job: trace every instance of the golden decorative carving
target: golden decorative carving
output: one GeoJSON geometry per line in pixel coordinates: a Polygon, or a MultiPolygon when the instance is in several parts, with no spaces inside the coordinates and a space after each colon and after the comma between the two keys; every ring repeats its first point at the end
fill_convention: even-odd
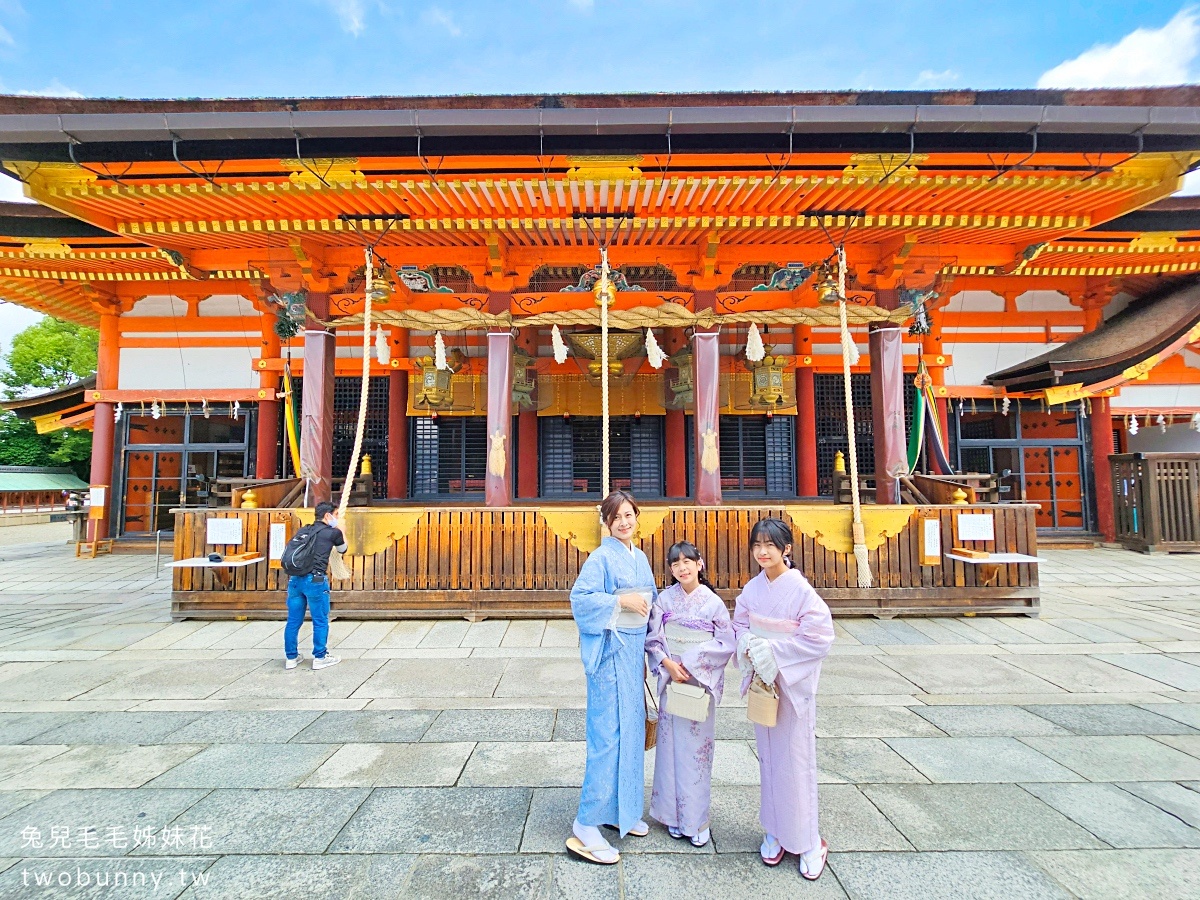
{"type": "Polygon", "coordinates": [[[95,173],[73,163],[65,162],[40,162],[13,161],[3,164],[11,171],[17,174],[21,181],[26,182],[30,187],[39,188],[55,193],[61,190],[77,189],[89,186],[99,178],[95,173]]]}
{"type": "MultiPolygon", "coordinates": [[[[826,507],[807,505],[803,506],[785,506],[784,510],[791,520],[794,528],[833,552],[849,554],[853,552],[853,511],[849,505],[833,505],[826,507]]],[[[900,533],[907,525],[917,508],[913,506],[864,505],[862,509],[865,544],[868,549],[874,549],[890,538],[900,533]]]]}
{"type": "Polygon", "coordinates": [[[1177,238],[1173,234],[1158,232],[1148,232],[1137,236],[1129,242],[1128,250],[1138,252],[1157,252],[1174,250],[1178,244],[1177,238]]]}
{"type": "MultiPolygon", "coordinates": [[[[581,552],[590,553],[599,546],[603,536],[597,508],[591,506],[584,508],[539,508],[538,513],[547,523],[551,531],[581,552]]],[[[638,526],[634,540],[642,540],[658,532],[671,511],[669,507],[643,507],[638,515],[638,526]]]]}
{"type": "Polygon", "coordinates": [[[571,167],[567,172],[567,177],[582,180],[600,181],[605,180],[613,181],[618,180],[628,181],[641,178],[642,172],[638,165],[644,158],[640,155],[597,155],[595,156],[568,156],[567,160],[571,167]]]}
{"type": "Polygon", "coordinates": [[[912,177],[918,174],[917,164],[928,160],[927,154],[912,154],[902,153],[888,154],[860,153],[851,155],[849,164],[843,171],[844,176],[860,178],[881,178],[887,175],[891,177],[912,177]]]}
{"type": "Polygon", "coordinates": [[[28,256],[49,257],[66,257],[71,256],[73,252],[71,247],[57,238],[32,238],[23,247],[24,254],[28,256]]]}
{"type": "Polygon", "coordinates": [[[280,166],[291,171],[289,179],[293,184],[319,188],[336,185],[341,186],[348,186],[361,183],[365,185],[365,176],[357,168],[359,162],[357,158],[308,158],[304,159],[280,159],[280,166]]]}

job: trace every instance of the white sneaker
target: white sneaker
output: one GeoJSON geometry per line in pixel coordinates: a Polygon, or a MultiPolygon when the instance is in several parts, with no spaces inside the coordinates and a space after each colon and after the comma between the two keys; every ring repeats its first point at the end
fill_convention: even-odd
{"type": "Polygon", "coordinates": [[[342,661],[340,657],[327,654],[324,658],[314,658],[312,662],[312,669],[317,670],[336,665],[342,661]]]}
{"type": "Polygon", "coordinates": [[[303,659],[299,654],[296,658],[285,658],[284,664],[284,668],[288,670],[295,669],[303,659]]]}

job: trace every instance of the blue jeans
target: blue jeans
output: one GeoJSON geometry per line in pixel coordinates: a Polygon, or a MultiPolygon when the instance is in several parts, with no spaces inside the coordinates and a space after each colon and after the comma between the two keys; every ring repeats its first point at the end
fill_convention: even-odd
{"type": "Polygon", "coordinates": [[[329,630],[330,597],[328,580],[325,576],[306,575],[289,577],[287,600],[288,616],[284,634],[285,655],[292,660],[298,656],[298,634],[305,617],[306,606],[311,615],[313,626],[313,657],[319,659],[325,657],[329,630]]]}

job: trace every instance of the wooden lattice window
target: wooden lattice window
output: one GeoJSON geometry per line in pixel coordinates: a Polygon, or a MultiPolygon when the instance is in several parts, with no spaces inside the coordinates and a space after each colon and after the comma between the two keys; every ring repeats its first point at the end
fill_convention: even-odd
{"type": "Polygon", "coordinates": [[[430,497],[484,495],[487,458],[487,422],[484,416],[444,416],[439,418],[419,417],[411,419],[410,494],[413,498],[430,497]]]}

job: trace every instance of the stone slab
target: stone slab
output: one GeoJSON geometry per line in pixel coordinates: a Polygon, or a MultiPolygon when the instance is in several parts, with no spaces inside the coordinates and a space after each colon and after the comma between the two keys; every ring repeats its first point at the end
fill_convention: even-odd
{"type": "Polygon", "coordinates": [[[475,750],[462,773],[460,783],[465,786],[489,786],[544,787],[577,786],[582,784],[587,747],[581,742],[483,742],[476,745],[475,750]]]}
{"type": "Polygon", "coordinates": [[[283,710],[257,711],[223,710],[202,714],[186,725],[162,738],[162,743],[286,743],[322,714],[315,710],[283,710]]]}
{"type": "Polygon", "coordinates": [[[1072,785],[1030,784],[1026,789],[1112,846],[1122,849],[1200,847],[1200,830],[1192,828],[1172,815],[1113,784],[1084,784],[1072,785]]]}
{"type": "Polygon", "coordinates": [[[495,697],[521,697],[536,696],[546,698],[563,698],[576,701],[586,700],[586,682],[581,661],[577,656],[572,658],[512,658],[508,663],[503,675],[495,690],[495,697]]]}
{"type": "Polygon", "coordinates": [[[0,790],[14,790],[31,787],[32,785],[13,784],[5,786],[6,782],[19,773],[30,770],[49,759],[67,752],[69,748],[64,745],[0,745],[0,790]]]}
{"type": "Polygon", "coordinates": [[[144,788],[140,789],[64,789],[48,793],[0,820],[0,856],[72,857],[85,856],[123,856],[135,849],[135,829],[152,828],[156,833],[206,795],[204,790],[163,790],[144,788]],[[22,832],[29,826],[40,831],[40,848],[24,839],[22,832]],[[51,828],[67,829],[56,842],[52,837],[51,828]]]}
{"type": "MultiPolygon", "coordinates": [[[[161,742],[170,734],[195,720],[199,714],[191,712],[148,712],[125,711],[121,712],[87,712],[56,728],[33,737],[28,743],[65,744],[134,744],[151,745],[161,742]]],[[[179,743],[206,743],[202,739],[179,743]]]]}
{"type": "MultiPolygon", "coordinates": [[[[202,748],[198,745],[142,746],[120,745],[94,745],[77,747],[56,755],[34,767],[0,782],[0,789],[119,788],[135,788],[147,783],[197,754],[202,748]]],[[[166,785],[188,787],[195,785],[166,785]]]]}
{"type": "MultiPolygon", "coordinates": [[[[822,706],[818,705],[816,731],[818,738],[874,738],[907,736],[914,737],[924,736],[933,737],[944,736],[944,732],[935,724],[921,717],[915,708],[878,706],[870,707],[822,706]]],[[[753,726],[746,722],[750,729],[750,736],[753,737],[753,726]]]]}
{"type": "Polygon", "coordinates": [[[517,852],[532,793],[524,788],[383,788],[375,789],[330,847],[331,852],[468,854],[473,853],[503,854],[517,852]]]}
{"type": "MultiPolygon", "coordinates": [[[[1092,781],[1172,781],[1200,779],[1200,760],[1181,751],[1146,736],[1074,736],[1070,737],[1031,737],[1023,739],[1024,743],[1092,781]]],[[[1046,779],[1013,779],[1018,780],[1050,780],[1046,779]]]]}
{"type": "Polygon", "coordinates": [[[752,897],[756,900],[793,900],[800,895],[813,900],[831,900],[847,896],[839,884],[828,872],[816,882],[803,882],[792,859],[773,869],[764,867],[756,851],[751,854],[725,854],[714,856],[689,858],[685,866],[675,859],[661,854],[643,854],[627,856],[621,863],[624,870],[625,896],[643,898],[729,898],[752,897]]]}
{"type": "Polygon", "coordinates": [[[915,848],[922,851],[975,850],[1081,849],[1104,848],[1103,844],[1084,829],[1016,785],[1008,784],[938,784],[934,785],[865,785],[862,791],[915,848]]]}
{"type": "Polygon", "coordinates": [[[1130,704],[1105,704],[1083,705],[1072,704],[1068,705],[1037,705],[1026,707],[1030,712],[1058,725],[1077,735],[1151,735],[1196,734],[1194,729],[1178,721],[1130,704]]]}
{"type": "MultiPolygon", "coordinates": [[[[492,697],[509,661],[504,659],[469,658],[455,660],[435,665],[426,660],[412,659],[393,659],[377,661],[381,667],[352,694],[357,698],[439,698],[492,697]]],[[[327,671],[336,671],[340,666],[327,671]]]]}
{"type": "Polygon", "coordinates": [[[1094,657],[1123,669],[1140,674],[1175,689],[1185,691],[1200,691],[1200,667],[1178,659],[1160,654],[1103,654],[1094,657]]]}
{"type": "Polygon", "coordinates": [[[1082,900],[1157,900],[1200,896],[1200,850],[1172,850],[1039,852],[1028,854],[1035,863],[1082,900]]]}
{"type": "Polygon", "coordinates": [[[958,738],[888,738],[885,742],[932,782],[943,783],[990,783],[1032,781],[1082,781],[1080,775],[1014,738],[1006,737],[958,738]]]}
{"type": "Polygon", "coordinates": [[[220,744],[210,746],[157,779],[153,787],[244,788],[273,788],[296,787],[335,751],[332,745],[284,744],[220,744]]]}
{"type": "Polygon", "coordinates": [[[349,698],[385,663],[383,659],[345,659],[339,664],[330,668],[314,671],[309,661],[292,670],[284,670],[281,650],[279,658],[232,682],[212,695],[212,699],[225,700],[249,698],[296,699],[320,700],[349,698]]]}
{"type": "Polygon", "coordinates": [[[300,855],[224,856],[207,871],[207,884],[188,892],[185,900],[311,900],[315,897],[361,900],[392,900],[403,896],[412,858],[393,854],[365,855],[300,855]]]}
{"type": "Polygon", "coordinates": [[[348,742],[367,743],[416,741],[421,739],[438,715],[437,711],[396,709],[392,710],[330,711],[324,712],[310,725],[292,738],[292,742],[313,743],[335,743],[348,742]]]}
{"type": "Polygon", "coordinates": [[[551,874],[550,857],[506,855],[481,857],[445,856],[422,856],[415,861],[403,895],[414,900],[446,900],[450,898],[479,898],[486,900],[538,900],[545,897],[551,874]]]}
{"type": "Polygon", "coordinates": [[[342,745],[302,783],[302,787],[394,787],[449,786],[455,784],[475,745],[469,742],[430,744],[404,743],[355,743],[342,745]]]}
{"type": "Polygon", "coordinates": [[[841,885],[854,900],[989,900],[1070,900],[1071,896],[1022,854],[1007,852],[947,852],[943,853],[849,853],[831,855],[831,867],[841,885]]]}
{"type": "Polygon", "coordinates": [[[881,658],[880,662],[927,694],[991,694],[1002,693],[1055,694],[1064,693],[1063,689],[1052,683],[1029,673],[1005,661],[989,656],[940,655],[936,656],[910,656],[881,658]]]}
{"type": "Polygon", "coordinates": [[[1127,782],[1117,785],[1122,789],[1152,804],[1167,813],[1176,817],[1194,828],[1200,828],[1200,792],[1180,784],[1169,782],[1127,782]]]}
{"type": "Polygon", "coordinates": [[[14,712],[10,713],[0,713],[0,734],[5,744],[36,743],[48,743],[43,741],[34,741],[38,736],[73,721],[79,717],[80,713],[66,712],[62,713],[40,712],[27,713],[14,712]]]}
{"type": "Polygon", "coordinates": [[[146,900],[173,900],[187,889],[180,882],[181,872],[189,886],[193,877],[204,880],[216,857],[198,857],[136,858],[105,859],[101,858],[26,859],[0,873],[0,900],[27,900],[31,897],[52,897],[56,900],[146,900]],[[39,877],[54,881],[55,887],[36,888],[39,877]],[[115,886],[96,886],[100,878],[115,886]],[[88,882],[81,883],[85,875],[88,882]]]}
{"type": "Polygon", "coordinates": [[[1068,730],[1017,706],[997,705],[965,705],[961,706],[925,706],[912,708],[915,714],[935,725],[949,736],[958,737],[984,737],[1065,734],[1070,734],[1068,730]]]}
{"type": "Polygon", "coordinates": [[[555,724],[555,711],[551,709],[488,709],[484,710],[445,710],[440,713],[434,723],[422,737],[423,741],[441,742],[464,741],[481,741],[494,742],[507,741],[530,742],[551,740],[555,724]]]}

